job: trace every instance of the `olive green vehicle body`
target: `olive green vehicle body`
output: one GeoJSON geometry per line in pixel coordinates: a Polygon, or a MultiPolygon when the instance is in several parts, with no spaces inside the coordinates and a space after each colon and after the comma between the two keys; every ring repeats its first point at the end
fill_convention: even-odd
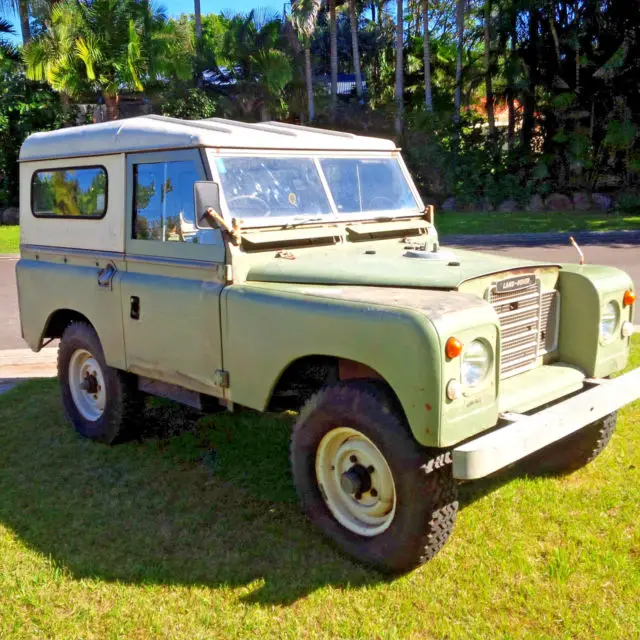
{"type": "MultiPolygon", "coordinates": [[[[49,338],[58,337],[68,319],[84,318],[96,328],[109,366],[219,399],[229,409],[239,406],[266,411],[280,382],[297,363],[310,358],[335,359],[346,377],[375,377],[384,381],[395,394],[416,441],[428,447],[450,447],[494,427],[504,411],[527,412],[582,389],[586,378],[608,376],[626,367],[630,341],[618,331],[614,340],[604,343],[599,336],[602,311],[611,300],[620,301],[632,284],[628,274],[612,267],[570,264],[555,265],[456,250],[454,260],[423,260],[406,256],[406,244],[424,240],[432,251],[439,247],[436,229],[423,212],[393,221],[332,222],[330,233],[318,222],[289,229],[248,229],[241,240],[221,231],[218,244],[195,247],[172,242],[150,247],[130,238],[132,194],[128,167],[135,153],[122,152],[112,157],[121,172],[110,177],[108,215],[122,226],[110,247],[83,246],[81,234],[97,220],[54,220],[45,223],[80,229],[69,247],[32,228],[24,232],[17,272],[23,339],[37,352],[49,338]],[[498,316],[486,293],[495,281],[534,272],[543,289],[560,292],[557,344],[529,370],[503,379],[500,374],[501,328],[498,316]],[[494,350],[490,372],[478,387],[463,390],[460,399],[447,398],[447,382],[461,379],[461,358],[447,358],[444,345],[451,336],[466,344],[481,338],[494,350]],[[105,287],[98,283],[98,275],[111,264],[113,275],[105,287]],[[134,297],[139,302],[139,317],[131,317],[134,297]]],[[[23,159],[21,219],[32,217],[28,192],[34,170],[51,165],[51,161],[23,159]]],[[[199,153],[203,180],[212,178],[205,152],[195,149],[171,153],[199,153]]],[[[632,320],[632,307],[621,307],[620,324],[632,320]]],[[[100,158],[83,158],[88,165],[100,158]]]]}
{"type": "MultiPolygon", "coordinates": [[[[217,275],[223,270],[209,265],[189,268],[159,263],[145,264],[145,273],[129,274],[125,258],[77,255],[69,251],[25,248],[18,266],[21,314],[24,338],[34,351],[42,346],[56,312],[68,309],[86,318],[98,331],[108,365],[264,411],[282,374],[297,361],[308,356],[331,356],[367,366],[389,384],[400,402],[416,440],[427,446],[448,447],[496,425],[500,411],[528,411],[581,388],[585,377],[605,377],[626,367],[629,346],[626,339],[602,346],[598,332],[600,311],[609,299],[619,299],[631,283],[626,273],[607,267],[564,265],[558,273],[558,287],[563,299],[556,361],[501,382],[495,362],[485,384],[455,403],[446,398],[445,382],[460,375],[458,362],[445,357],[444,344],[451,335],[465,342],[481,337],[499,346],[500,327],[496,313],[482,297],[454,289],[417,288],[418,275],[413,286],[381,286],[380,280],[388,280],[387,270],[372,273],[369,285],[358,277],[357,284],[345,284],[344,274],[325,278],[323,284],[247,281],[225,285],[217,275]],[[123,311],[128,292],[138,291],[137,281],[145,285],[141,322],[132,320],[123,311]],[[119,270],[108,291],[96,287],[96,271],[110,262],[119,270]],[[228,371],[229,387],[222,388],[216,379],[216,370],[228,371]],[[172,329],[179,326],[184,334],[178,341],[172,338],[172,329]]],[[[431,276],[445,280],[444,265],[427,265],[431,276]]],[[[328,272],[336,267],[329,250],[324,252],[328,272]]]]}

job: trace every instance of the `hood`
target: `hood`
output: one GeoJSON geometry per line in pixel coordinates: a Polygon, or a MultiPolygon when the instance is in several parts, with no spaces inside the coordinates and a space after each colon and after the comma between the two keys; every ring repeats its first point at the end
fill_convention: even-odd
{"type": "Polygon", "coordinates": [[[310,284],[375,286],[445,289],[456,289],[466,281],[501,272],[522,269],[559,266],[553,263],[531,261],[464,250],[443,251],[444,260],[420,257],[410,257],[411,252],[397,250],[393,252],[368,250],[362,247],[346,245],[345,249],[322,252],[295,252],[287,258],[274,258],[251,267],[247,275],[247,281],[310,284]]]}

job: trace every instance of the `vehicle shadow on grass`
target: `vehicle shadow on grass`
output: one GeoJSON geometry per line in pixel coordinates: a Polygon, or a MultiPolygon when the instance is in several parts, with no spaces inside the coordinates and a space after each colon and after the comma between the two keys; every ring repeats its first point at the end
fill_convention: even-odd
{"type": "Polygon", "coordinates": [[[0,522],[13,531],[24,544],[48,558],[75,579],[91,578],[137,584],[198,585],[227,588],[250,587],[242,602],[260,605],[289,604],[326,585],[352,588],[386,581],[383,576],[355,564],[334,550],[300,513],[288,470],[287,445],[291,419],[249,413],[234,415],[220,414],[193,421],[193,414],[172,404],[148,410],[142,440],[108,448],[79,438],[62,420],[56,381],[30,381],[0,396],[0,522]]]}
{"type": "MultiPolygon", "coordinates": [[[[291,417],[252,413],[218,414],[199,419],[197,414],[172,403],[151,401],[146,413],[140,440],[110,448],[78,438],[61,416],[56,380],[28,382],[3,395],[0,401],[0,522],[14,531],[25,544],[52,560],[76,579],[88,578],[137,584],[196,585],[227,588],[249,587],[250,592],[241,598],[244,603],[263,605],[287,605],[327,585],[350,588],[387,582],[391,579],[358,565],[334,550],[300,513],[287,460],[291,417]]],[[[503,475],[461,487],[461,505],[469,504],[507,482],[514,474],[513,469],[503,475]]]]}

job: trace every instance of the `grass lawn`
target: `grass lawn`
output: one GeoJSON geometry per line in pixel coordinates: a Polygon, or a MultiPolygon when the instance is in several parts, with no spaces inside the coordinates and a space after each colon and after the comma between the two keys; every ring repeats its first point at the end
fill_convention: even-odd
{"type": "Polygon", "coordinates": [[[597,231],[640,229],[640,213],[635,214],[563,212],[553,213],[545,212],[481,213],[444,212],[436,209],[435,223],[439,233],[443,236],[451,234],[483,234],[555,232],[597,231]]]}
{"type": "MultiPolygon", "coordinates": [[[[461,234],[529,233],[554,231],[559,232],[625,230],[640,229],[640,214],[592,213],[578,213],[574,212],[558,213],[534,213],[526,212],[504,213],[495,212],[487,213],[473,213],[443,212],[436,209],[436,226],[440,235],[461,234]]],[[[19,253],[19,226],[0,226],[0,253],[19,253]]]]}
{"type": "Polygon", "coordinates": [[[0,226],[0,254],[13,253],[19,253],[19,226],[15,226],[0,226]]]}
{"type": "MultiPolygon", "coordinates": [[[[499,477],[464,486],[455,534],[442,552],[422,569],[392,581],[351,562],[332,549],[299,512],[286,461],[290,416],[214,415],[195,421],[187,411],[169,403],[149,410],[142,440],[111,448],[80,440],[62,421],[55,381],[31,381],[0,397],[0,638],[211,638],[215,637],[440,638],[640,638],[640,402],[623,410],[613,442],[595,463],[567,478],[530,479],[512,470],[499,477]]],[[[640,338],[634,338],[633,364],[640,367],[640,338]]]]}

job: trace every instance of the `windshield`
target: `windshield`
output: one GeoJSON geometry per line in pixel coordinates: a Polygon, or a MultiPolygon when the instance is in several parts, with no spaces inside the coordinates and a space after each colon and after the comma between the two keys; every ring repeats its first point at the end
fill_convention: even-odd
{"type": "Polygon", "coordinates": [[[369,213],[415,211],[419,206],[398,159],[393,157],[365,158],[258,157],[222,156],[214,160],[229,216],[243,219],[246,223],[279,224],[328,220],[342,217],[363,218],[369,213]],[[286,217],[286,221],[273,219],[286,217]]]}
{"type": "Polygon", "coordinates": [[[216,158],[216,164],[229,212],[232,216],[258,217],[263,216],[331,215],[332,209],[322,183],[315,163],[312,159],[248,158],[236,158],[216,158]]]}
{"type": "Polygon", "coordinates": [[[320,163],[339,213],[356,213],[370,211],[393,211],[416,208],[417,204],[397,160],[384,158],[374,159],[359,159],[341,158],[339,159],[322,159],[320,163]]]}

